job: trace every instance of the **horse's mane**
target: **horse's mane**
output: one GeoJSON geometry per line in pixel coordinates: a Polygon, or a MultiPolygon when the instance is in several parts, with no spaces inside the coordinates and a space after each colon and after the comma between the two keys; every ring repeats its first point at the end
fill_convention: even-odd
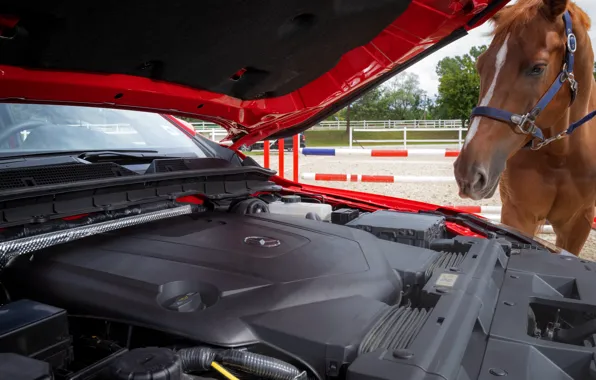
{"type": "MultiPolygon", "coordinates": [[[[522,28],[538,15],[544,3],[543,0],[520,0],[516,3],[504,8],[497,13],[493,19],[495,27],[492,33],[495,36],[501,36],[508,32],[515,32],[517,28],[522,28]]],[[[570,2],[567,8],[575,21],[581,23],[588,31],[591,26],[590,17],[578,6],[574,2],[570,2]]]]}

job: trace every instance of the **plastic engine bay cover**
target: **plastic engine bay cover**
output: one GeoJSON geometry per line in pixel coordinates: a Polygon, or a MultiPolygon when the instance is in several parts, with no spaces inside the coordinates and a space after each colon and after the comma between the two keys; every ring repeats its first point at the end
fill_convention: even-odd
{"type": "Polygon", "coordinates": [[[430,250],[384,241],[365,231],[306,219],[268,214],[256,216],[211,213],[194,220],[185,216],[128,228],[37,252],[32,261],[20,257],[6,272],[12,293],[67,309],[69,313],[109,318],[151,327],[213,345],[231,347],[264,342],[301,356],[322,371],[328,347],[337,347],[339,357],[345,357],[347,350],[354,350],[380,313],[401,298],[402,282],[394,267],[408,261],[399,257],[417,257],[413,261],[429,263],[437,253],[430,250]]]}

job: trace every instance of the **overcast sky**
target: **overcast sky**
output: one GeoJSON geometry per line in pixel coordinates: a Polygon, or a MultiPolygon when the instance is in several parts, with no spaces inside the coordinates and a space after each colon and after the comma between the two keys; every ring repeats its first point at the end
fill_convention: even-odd
{"type": "MultiPolygon", "coordinates": [[[[491,39],[487,34],[492,30],[492,23],[487,22],[480,27],[473,30],[466,36],[425,58],[410,68],[406,72],[416,73],[420,80],[421,86],[432,98],[437,94],[438,78],[435,72],[436,65],[441,59],[448,56],[461,55],[469,52],[471,47],[490,43],[491,39]]],[[[590,35],[593,45],[596,50],[596,0],[575,0],[575,3],[579,6],[591,16],[593,22],[593,26],[590,35]]],[[[508,4],[515,3],[513,1],[508,4]]]]}

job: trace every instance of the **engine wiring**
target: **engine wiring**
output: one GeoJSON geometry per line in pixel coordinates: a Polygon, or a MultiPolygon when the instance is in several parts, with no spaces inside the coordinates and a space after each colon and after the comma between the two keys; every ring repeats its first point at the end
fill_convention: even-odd
{"type": "Polygon", "coordinates": [[[211,364],[211,367],[221,374],[226,378],[229,380],[239,380],[237,377],[232,374],[225,368],[217,362],[213,361],[211,364]]]}

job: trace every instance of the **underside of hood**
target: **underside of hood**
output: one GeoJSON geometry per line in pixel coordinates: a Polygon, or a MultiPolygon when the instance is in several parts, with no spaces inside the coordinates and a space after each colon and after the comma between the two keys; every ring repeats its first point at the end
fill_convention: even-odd
{"type": "Polygon", "coordinates": [[[481,24],[507,2],[498,0],[250,0],[176,0],[149,2],[139,0],[91,2],[72,0],[41,1],[37,0],[21,0],[17,2],[0,1],[0,100],[79,104],[156,111],[214,121],[225,127],[236,144],[250,143],[269,136],[282,137],[304,130],[354,100],[365,91],[389,78],[431,52],[464,35],[466,31],[481,24]]]}

